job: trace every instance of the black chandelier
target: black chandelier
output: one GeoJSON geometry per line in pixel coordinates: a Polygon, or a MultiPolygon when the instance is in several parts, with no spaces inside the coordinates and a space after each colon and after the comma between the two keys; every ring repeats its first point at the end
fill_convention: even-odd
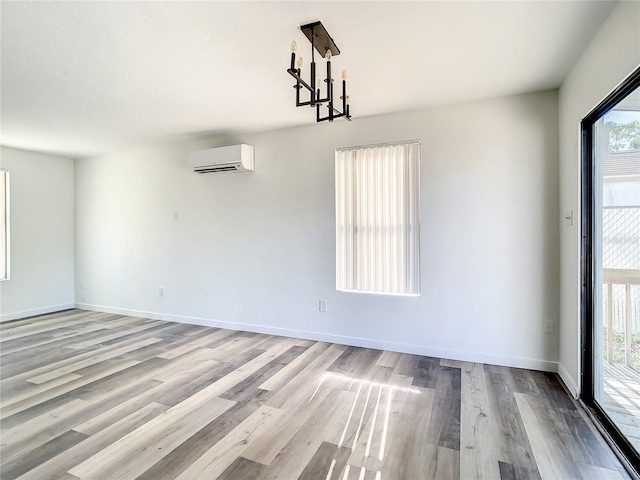
{"type": "Polygon", "coordinates": [[[296,54],[297,46],[295,41],[291,41],[291,64],[287,72],[296,79],[296,84],[292,87],[296,88],[296,107],[305,106],[316,107],[317,122],[332,121],[337,118],[344,117],[351,122],[351,116],[349,110],[349,98],[346,94],[346,70],[342,70],[342,94],[340,98],[342,105],[342,112],[335,108],[333,80],[331,76],[331,57],[339,55],[340,51],[320,21],[299,27],[311,43],[310,83],[305,82],[302,78],[302,69],[303,59],[299,56],[296,62],[296,54]],[[316,78],[315,49],[326,61],[326,97],[321,98],[321,90],[322,80],[316,78]],[[300,93],[303,88],[309,92],[309,101],[300,101],[300,93]],[[321,117],[321,107],[326,104],[328,112],[326,117],[321,117]]]}

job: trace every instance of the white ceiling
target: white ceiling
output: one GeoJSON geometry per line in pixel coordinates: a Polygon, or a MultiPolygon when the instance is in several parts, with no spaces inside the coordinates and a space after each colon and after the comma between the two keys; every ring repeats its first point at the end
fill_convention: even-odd
{"type": "MultiPolygon", "coordinates": [[[[315,119],[312,109],[294,107],[293,79],[287,74],[290,40],[295,39],[306,62],[310,56],[310,45],[298,26],[321,19],[343,54],[334,59],[334,73],[346,68],[354,118],[410,109],[557,88],[614,6],[611,1],[335,2],[2,2],[1,7],[1,120],[3,145],[81,158],[159,141],[257,131],[314,123],[315,119]]],[[[333,128],[348,128],[347,122],[334,122],[333,128]]]]}

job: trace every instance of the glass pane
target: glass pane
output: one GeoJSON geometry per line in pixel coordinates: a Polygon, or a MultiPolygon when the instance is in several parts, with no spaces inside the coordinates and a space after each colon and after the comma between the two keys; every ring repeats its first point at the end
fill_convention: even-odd
{"type": "Polygon", "coordinates": [[[595,399],[625,436],[630,440],[636,451],[640,451],[640,89],[637,89],[616,105],[613,109],[598,120],[594,127],[595,191],[595,285],[602,285],[594,294],[597,331],[595,332],[594,387],[595,399]]]}

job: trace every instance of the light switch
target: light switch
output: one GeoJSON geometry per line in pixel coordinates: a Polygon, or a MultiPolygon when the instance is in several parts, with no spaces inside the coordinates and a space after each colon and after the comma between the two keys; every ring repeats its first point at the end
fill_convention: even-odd
{"type": "Polygon", "coordinates": [[[564,215],[564,220],[565,226],[573,226],[573,210],[568,210],[570,211],[566,211],[564,215]]]}

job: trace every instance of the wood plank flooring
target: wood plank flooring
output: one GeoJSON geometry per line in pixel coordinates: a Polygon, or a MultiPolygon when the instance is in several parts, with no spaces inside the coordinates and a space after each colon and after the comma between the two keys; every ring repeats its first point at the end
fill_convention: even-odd
{"type": "Polygon", "coordinates": [[[562,388],[555,374],[411,355],[318,342],[76,310],[0,324],[0,475],[2,479],[138,479],[142,480],[259,479],[384,480],[429,478],[456,479],[628,478],[617,461],[562,388]]]}

